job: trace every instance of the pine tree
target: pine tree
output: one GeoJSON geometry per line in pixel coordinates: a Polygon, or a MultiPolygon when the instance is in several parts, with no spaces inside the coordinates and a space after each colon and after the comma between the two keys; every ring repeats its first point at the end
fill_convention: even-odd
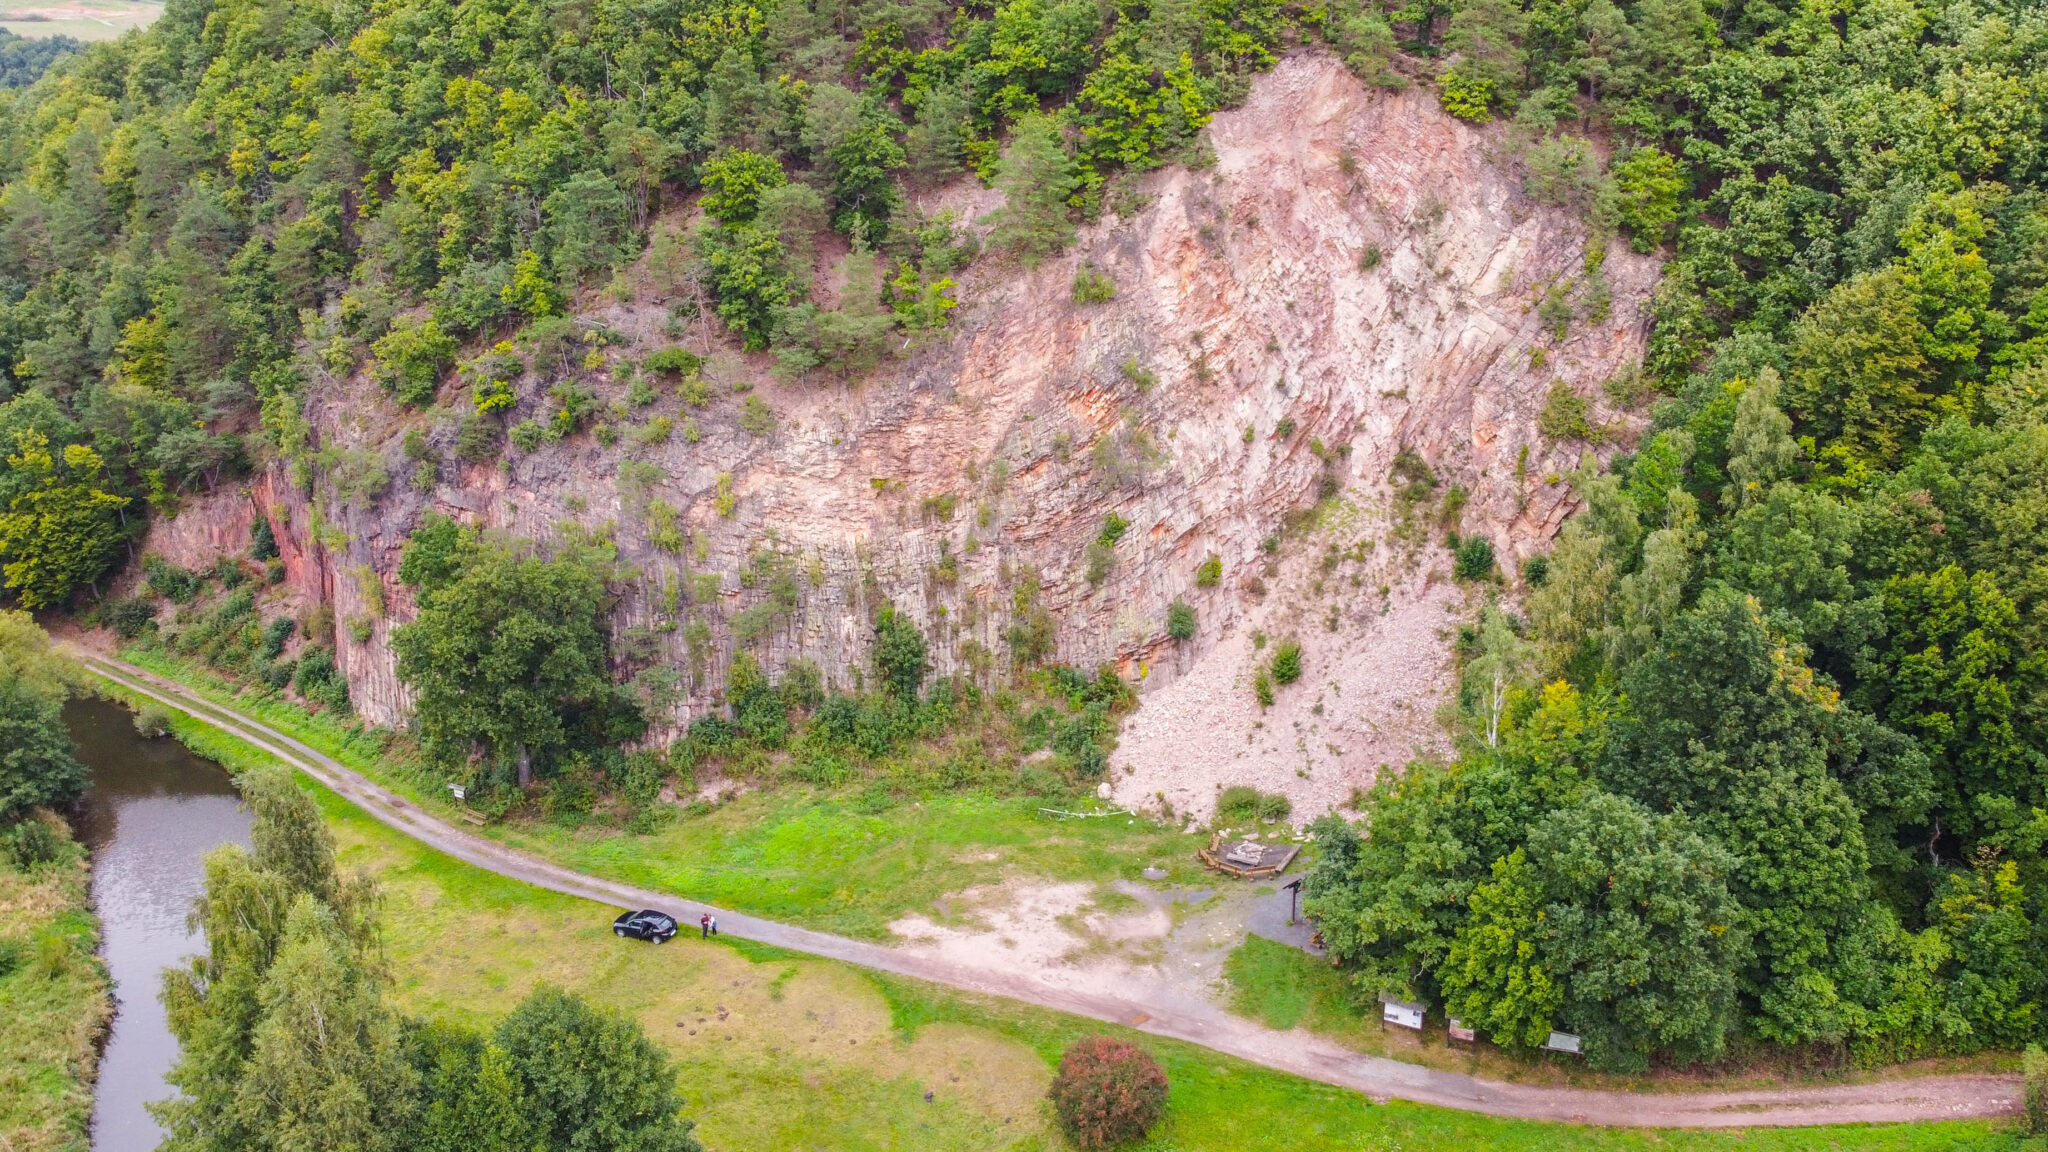
{"type": "Polygon", "coordinates": [[[1057,118],[1034,113],[1020,117],[995,182],[1005,196],[1005,205],[998,210],[993,242],[1016,252],[1029,267],[1062,249],[1071,239],[1074,231],[1068,217],[1069,199],[1080,185],[1073,161],[1066,148],[1057,118]]]}
{"type": "Polygon", "coordinates": [[[876,255],[859,243],[841,264],[845,279],[839,308],[816,315],[818,351],[822,362],[835,365],[842,377],[857,377],[873,370],[885,353],[897,317],[881,303],[881,278],[876,255]]]}

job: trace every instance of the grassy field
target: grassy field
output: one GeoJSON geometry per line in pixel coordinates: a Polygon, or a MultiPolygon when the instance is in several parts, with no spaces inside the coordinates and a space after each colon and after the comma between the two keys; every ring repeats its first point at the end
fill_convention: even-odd
{"type": "MultiPolygon", "coordinates": [[[[645,836],[588,824],[574,828],[536,819],[492,825],[484,832],[510,845],[588,873],[844,935],[886,940],[889,922],[911,911],[930,912],[933,900],[967,888],[1022,877],[1045,881],[1137,879],[1147,865],[1168,869],[1167,883],[1205,883],[1194,853],[1203,839],[1143,820],[1108,819],[1053,820],[1039,813],[1039,801],[967,791],[929,794],[917,800],[877,806],[856,793],[828,793],[795,784],[743,794],[700,815],[684,815],[645,836]]],[[[420,787],[402,742],[309,713],[276,696],[240,695],[212,674],[154,651],[133,650],[123,657],[240,708],[448,818],[455,816],[447,793],[420,787]]]]}
{"type": "Polygon", "coordinates": [[[0,26],[28,39],[64,35],[85,41],[113,39],[130,29],[146,27],[162,14],[163,4],[136,0],[0,0],[0,26]]]}
{"type": "Polygon", "coordinates": [[[16,1152],[85,1152],[91,1108],[91,1084],[101,1036],[112,1011],[107,977],[95,954],[99,925],[89,910],[88,869],[84,850],[67,842],[63,859],[24,870],[0,856],[0,1147],[16,1152]]]}
{"type": "MultiPolygon", "coordinates": [[[[372,869],[385,887],[384,945],[403,1005],[417,1014],[486,1024],[546,980],[631,1013],[679,1060],[689,1110],[714,1152],[898,1149],[1059,1149],[1042,1096],[1061,1049],[1082,1035],[1103,1030],[1134,1039],[1158,1055],[1172,1082],[1167,1118],[1144,1147],[1159,1152],[1284,1147],[1309,1152],[1371,1150],[1756,1149],[1863,1149],[1905,1152],[2016,1152],[2019,1142],[1983,1122],[1728,1132],[1650,1132],[1509,1121],[1399,1103],[1375,1106],[1360,1095],[1263,1069],[1210,1051],[1015,1003],[973,996],[732,940],[706,943],[687,936],[663,947],[619,942],[606,931],[613,910],[509,881],[426,849],[314,786],[350,866],[372,869]]],[[[180,717],[176,732],[197,751],[239,769],[269,759],[245,744],[180,717]]]]}
{"type": "Polygon", "coordinates": [[[1051,880],[1136,880],[1147,864],[1167,868],[1172,882],[1199,883],[1195,838],[1140,821],[1090,819],[1055,822],[1040,815],[1031,799],[999,798],[970,794],[942,794],[875,812],[864,811],[857,799],[783,788],[743,796],[701,816],[684,818],[648,836],[571,831],[542,824],[504,826],[493,833],[509,844],[584,871],[852,936],[886,940],[888,922],[911,910],[925,910],[948,893],[1018,875],[1051,880]]]}

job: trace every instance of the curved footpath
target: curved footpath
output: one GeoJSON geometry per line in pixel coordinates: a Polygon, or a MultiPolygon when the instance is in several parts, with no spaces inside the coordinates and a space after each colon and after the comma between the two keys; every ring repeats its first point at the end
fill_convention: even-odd
{"type": "MultiPolygon", "coordinates": [[[[730,934],[788,949],[975,992],[1006,997],[1204,1046],[1274,1069],[1377,1096],[1509,1117],[1618,1126],[1735,1127],[1919,1121],[1993,1116],[2019,1111],[2019,1078],[1990,1075],[1929,1076],[1859,1084],[1722,1092],[1640,1094],[1508,1084],[1355,1053],[1311,1033],[1275,1031],[1207,1004],[1076,994],[1018,977],[905,954],[898,950],[690,902],[680,917],[686,924],[708,909],[730,934]]],[[[454,827],[313,748],[180,685],[123,662],[66,645],[89,670],[113,683],[214,726],[302,770],[387,825],[439,851],[506,877],[615,907],[677,906],[680,898],[574,872],[454,827]]]]}

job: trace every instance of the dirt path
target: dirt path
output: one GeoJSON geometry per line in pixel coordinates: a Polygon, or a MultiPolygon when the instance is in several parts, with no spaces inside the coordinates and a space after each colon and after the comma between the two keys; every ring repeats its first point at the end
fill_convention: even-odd
{"type": "Polygon", "coordinates": [[[767,920],[577,873],[456,828],[317,751],[270,727],[145,670],[69,645],[70,652],[97,675],[235,736],[304,771],[389,826],[464,862],[543,888],[617,907],[661,907],[692,923],[703,909],[713,911],[725,932],[780,947],[976,992],[1007,997],[1201,1045],[1279,1070],[1377,1096],[1504,1116],[1608,1125],[1671,1127],[1734,1127],[1920,1121],[2001,1115],[2019,1111],[2018,1077],[1983,1075],[1939,1076],[1840,1086],[1682,1094],[1638,1094],[1514,1085],[1354,1053],[1306,1032],[1279,1032],[1230,1015],[1196,997],[1173,997],[1151,988],[1116,997],[1061,989],[1008,972],[992,971],[767,920]]]}

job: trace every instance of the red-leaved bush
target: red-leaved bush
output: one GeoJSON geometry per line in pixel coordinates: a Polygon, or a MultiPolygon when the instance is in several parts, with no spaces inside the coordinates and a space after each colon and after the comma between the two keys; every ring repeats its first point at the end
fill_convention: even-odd
{"type": "Polygon", "coordinates": [[[1076,1146],[1083,1149],[1106,1149],[1140,1140],[1161,1115],[1169,1091],[1167,1077],[1148,1053],[1128,1042],[1098,1035],[1075,1042],[1065,1051],[1050,1092],[1062,1129],[1076,1146]]]}

